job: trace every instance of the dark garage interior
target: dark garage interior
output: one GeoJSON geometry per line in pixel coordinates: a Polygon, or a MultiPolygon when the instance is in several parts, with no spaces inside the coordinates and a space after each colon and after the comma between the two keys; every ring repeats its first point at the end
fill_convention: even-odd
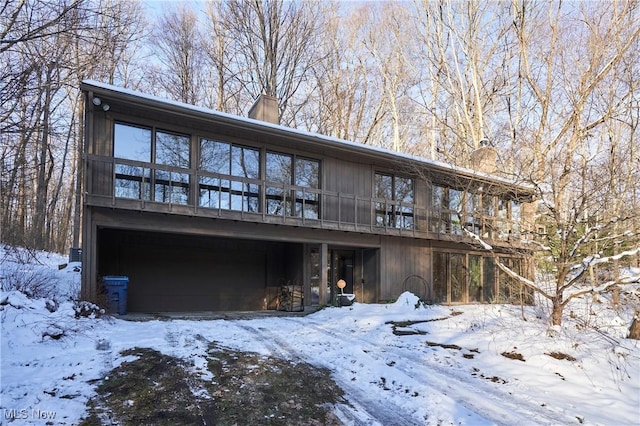
{"type": "Polygon", "coordinates": [[[273,298],[277,296],[278,287],[286,283],[302,285],[303,257],[303,245],[296,243],[265,241],[125,230],[108,228],[99,228],[98,233],[97,269],[99,276],[129,276],[127,308],[128,312],[254,311],[274,309],[273,298]]]}

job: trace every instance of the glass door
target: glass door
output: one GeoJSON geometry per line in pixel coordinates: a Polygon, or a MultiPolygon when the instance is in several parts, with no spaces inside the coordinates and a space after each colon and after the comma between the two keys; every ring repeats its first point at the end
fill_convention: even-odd
{"type": "Polygon", "coordinates": [[[465,254],[457,254],[451,253],[450,256],[450,288],[451,302],[454,303],[465,302],[467,289],[466,280],[465,254]]]}
{"type": "Polygon", "coordinates": [[[482,257],[478,255],[468,255],[468,269],[469,275],[468,280],[468,302],[482,302],[482,285],[481,262],[482,257]]]}
{"type": "Polygon", "coordinates": [[[318,248],[312,248],[310,252],[310,305],[318,305],[320,301],[321,264],[320,253],[318,248]]]}
{"type": "Polygon", "coordinates": [[[336,295],[340,294],[340,290],[337,286],[337,282],[342,279],[347,283],[343,291],[343,293],[352,294],[354,290],[354,268],[355,252],[352,250],[331,250],[331,269],[330,278],[331,286],[330,290],[331,294],[331,301],[335,300],[336,295]]]}

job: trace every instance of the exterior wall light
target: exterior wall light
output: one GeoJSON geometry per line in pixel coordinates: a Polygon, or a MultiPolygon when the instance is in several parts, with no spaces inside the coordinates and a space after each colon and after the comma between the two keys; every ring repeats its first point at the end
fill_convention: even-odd
{"type": "Polygon", "coordinates": [[[98,97],[94,97],[92,100],[93,104],[96,106],[102,105],[101,104],[102,102],[100,98],[98,97]]]}
{"type": "Polygon", "coordinates": [[[110,106],[109,105],[105,103],[105,104],[102,105],[103,112],[104,110],[105,112],[109,110],[110,108],[110,106]]]}

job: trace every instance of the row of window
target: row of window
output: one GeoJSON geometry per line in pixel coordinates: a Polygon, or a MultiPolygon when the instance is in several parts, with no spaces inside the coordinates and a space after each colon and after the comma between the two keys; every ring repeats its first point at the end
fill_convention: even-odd
{"type": "MultiPolygon", "coordinates": [[[[255,148],[238,145],[223,141],[201,138],[199,144],[198,169],[201,173],[198,179],[198,202],[199,207],[254,212],[259,212],[261,188],[265,187],[265,207],[267,214],[294,216],[317,219],[319,215],[319,161],[284,153],[266,152],[264,166],[265,172],[264,183],[260,174],[261,166],[261,151],[255,148]]],[[[174,170],[190,168],[190,136],[120,123],[116,123],[114,133],[114,157],[169,167],[165,170],[155,167],[153,171],[148,167],[129,164],[116,164],[115,197],[140,199],[179,204],[189,204],[189,174],[174,170]]]]}
{"type": "MultiPolygon", "coordinates": [[[[433,257],[433,303],[471,303],[475,302],[532,304],[533,300],[533,293],[522,284],[509,276],[496,266],[496,258],[470,254],[439,252],[434,252],[433,257]]],[[[526,265],[523,259],[517,258],[499,258],[500,262],[521,276],[526,276],[526,265]]]]}
{"type": "Polygon", "coordinates": [[[480,190],[473,192],[460,190],[441,186],[433,185],[431,205],[432,216],[430,222],[432,232],[462,235],[464,228],[484,238],[496,238],[503,239],[511,237],[520,237],[522,216],[521,209],[521,203],[515,200],[510,200],[493,195],[484,193],[480,190]]]}
{"type": "MultiPolygon", "coordinates": [[[[193,204],[206,208],[265,213],[271,215],[302,217],[312,219],[320,219],[320,161],[287,153],[267,151],[263,154],[260,149],[207,138],[200,138],[196,162],[198,171],[197,193],[190,200],[190,174],[185,170],[191,167],[191,136],[152,128],[117,122],[114,127],[114,157],[126,161],[116,162],[115,196],[184,205],[193,204]]],[[[463,227],[484,237],[498,238],[519,233],[520,206],[518,202],[479,192],[473,193],[433,184],[429,224],[431,232],[461,235],[463,227]]],[[[375,226],[416,230],[414,182],[412,178],[385,173],[374,173],[373,201],[375,226]]]]}

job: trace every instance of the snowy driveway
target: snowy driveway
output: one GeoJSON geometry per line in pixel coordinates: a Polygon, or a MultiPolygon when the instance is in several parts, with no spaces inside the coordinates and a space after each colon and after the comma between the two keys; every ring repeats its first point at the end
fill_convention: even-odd
{"type": "Polygon", "coordinates": [[[314,364],[329,369],[350,404],[337,407],[337,415],[347,425],[501,425],[638,424],[640,419],[640,349],[636,342],[615,336],[623,331],[624,322],[602,312],[600,318],[618,326],[596,332],[565,325],[564,329],[551,329],[535,317],[538,308],[525,308],[530,321],[522,321],[520,307],[494,305],[454,307],[416,305],[418,298],[406,292],[393,304],[356,304],[352,307],[328,308],[304,317],[272,317],[247,320],[224,320],[202,321],[182,320],[134,322],[115,319],[75,318],[70,302],[49,313],[44,300],[32,300],[12,292],[2,307],[2,419],[8,423],[23,413],[29,415],[19,423],[44,424],[34,413],[56,413],[52,424],[76,424],[85,414],[87,400],[95,393],[95,384],[125,359],[119,353],[131,347],[146,347],[190,361],[194,373],[206,380],[214,379],[207,367],[207,348],[212,341],[220,346],[314,364]],[[59,340],[46,335],[55,335],[57,331],[63,332],[59,340]]]}

